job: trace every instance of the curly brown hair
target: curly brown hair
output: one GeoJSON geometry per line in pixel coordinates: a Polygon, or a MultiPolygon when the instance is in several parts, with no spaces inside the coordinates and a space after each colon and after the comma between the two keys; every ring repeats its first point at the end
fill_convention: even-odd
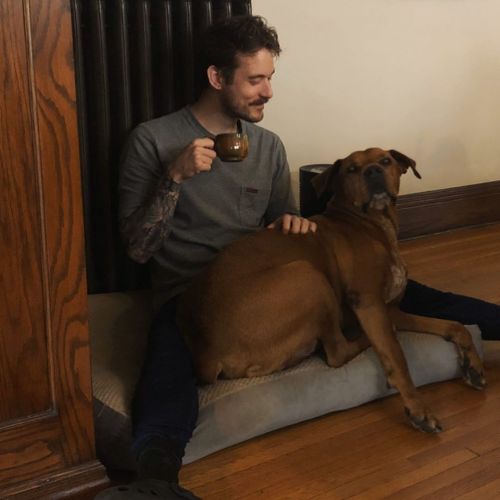
{"type": "Polygon", "coordinates": [[[281,49],[276,30],[272,27],[268,26],[266,20],[262,16],[245,15],[226,18],[216,22],[207,28],[200,40],[198,64],[200,73],[206,87],[208,83],[206,71],[209,66],[214,65],[221,71],[227,83],[231,83],[237,64],[237,55],[251,55],[262,49],[268,49],[276,58],[281,53],[281,49]]]}

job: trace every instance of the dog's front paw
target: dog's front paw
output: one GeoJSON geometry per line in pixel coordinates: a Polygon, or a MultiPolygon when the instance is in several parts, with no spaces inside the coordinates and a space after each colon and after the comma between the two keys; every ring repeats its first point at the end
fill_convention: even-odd
{"type": "Polygon", "coordinates": [[[484,375],[482,369],[478,370],[472,366],[469,357],[465,356],[464,357],[461,363],[461,367],[463,374],[463,378],[466,383],[477,390],[481,390],[485,387],[486,383],[484,375]]]}
{"type": "Polygon", "coordinates": [[[442,428],[437,419],[431,414],[427,411],[424,411],[422,415],[418,415],[412,414],[410,410],[405,406],[405,412],[409,419],[412,426],[417,429],[423,432],[430,433],[438,433],[442,431],[442,428]]]}

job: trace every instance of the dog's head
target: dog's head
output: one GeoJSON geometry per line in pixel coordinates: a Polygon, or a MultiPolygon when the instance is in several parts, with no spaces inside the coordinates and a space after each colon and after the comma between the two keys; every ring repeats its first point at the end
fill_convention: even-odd
{"type": "Polygon", "coordinates": [[[394,203],[399,192],[400,176],[410,168],[416,177],[422,178],[415,167],[415,161],[403,154],[395,150],[386,151],[379,148],[370,148],[364,151],[357,151],[342,159],[337,160],[332,166],[311,180],[318,197],[326,195],[331,196],[335,193],[335,199],[340,202],[355,206],[365,211],[369,209],[382,210],[388,205],[394,203]]]}

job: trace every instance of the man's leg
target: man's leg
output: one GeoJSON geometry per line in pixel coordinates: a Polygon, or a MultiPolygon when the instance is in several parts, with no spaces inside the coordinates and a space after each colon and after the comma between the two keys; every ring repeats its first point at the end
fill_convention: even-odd
{"type": "Polygon", "coordinates": [[[457,321],[463,324],[477,324],[481,331],[483,340],[500,340],[500,305],[490,303],[474,298],[437,290],[409,279],[406,290],[400,305],[400,309],[405,312],[418,315],[457,321]]]}
{"type": "Polygon", "coordinates": [[[198,394],[190,355],[175,321],[176,301],[172,300],[164,305],[153,320],[148,340],[148,347],[140,379],[136,389],[132,409],[133,437],[133,449],[138,460],[138,477],[153,477],[170,481],[177,481],[177,474],[180,468],[185,447],[192,435],[198,415],[198,394]]]}
{"type": "Polygon", "coordinates": [[[136,389],[132,407],[133,441],[132,447],[138,462],[138,480],[130,484],[112,487],[98,494],[95,500],[145,500],[151,498],[197,500],[196,496],[178,485],[178,475],[181,465],[185,447],[191,436],[195,426],[198,414],[198,394],[190,354],[186,347],[175,321],[176,307],[175,301],[170,301],[162,307],[153,321],[148,340],[148,346],[140,379],[136,389]]]}

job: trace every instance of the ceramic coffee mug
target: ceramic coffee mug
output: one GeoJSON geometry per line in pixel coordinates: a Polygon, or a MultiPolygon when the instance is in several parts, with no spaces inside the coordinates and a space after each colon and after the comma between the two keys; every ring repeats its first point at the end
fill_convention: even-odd
{"type": "Polygon", "coordinates": [[[246,134],[235,132],[237,133],[226,133],[215,136],[215,151],[222,161],[235,162],[241,161],[247,157],[249,146],[248,137],[246,134]]]}

